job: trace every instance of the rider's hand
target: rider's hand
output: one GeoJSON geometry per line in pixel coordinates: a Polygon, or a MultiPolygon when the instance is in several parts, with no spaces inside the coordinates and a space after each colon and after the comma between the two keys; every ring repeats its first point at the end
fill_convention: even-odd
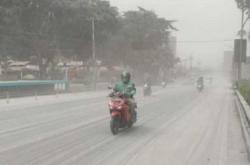
{"type": "Polygon", "coordinates": [[[124,92],[124,97],[129,98],[130,97],[129,94],[125,93],[124,92]]]}
{"type": "Polygon", "coordinates": [[[107,96],[112,97],[114,96],[114,95],[113,91],[112,93],[111,93],[107,96]]]}

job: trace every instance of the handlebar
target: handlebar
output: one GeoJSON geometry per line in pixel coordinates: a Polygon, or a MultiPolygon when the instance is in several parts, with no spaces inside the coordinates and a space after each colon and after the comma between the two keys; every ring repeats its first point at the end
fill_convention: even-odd
{"type": "Polygon", "coordinates": [[[129,98],[129,96],[125,93],[117,92],[113,92],[109,94],[109,97],[116,97],[125,98],[129,98]]]}

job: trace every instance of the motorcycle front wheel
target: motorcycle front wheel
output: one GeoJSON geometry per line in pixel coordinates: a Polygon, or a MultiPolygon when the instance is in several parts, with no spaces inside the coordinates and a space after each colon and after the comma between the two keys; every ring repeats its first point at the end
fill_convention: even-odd
{"type": "Polygon", "coordinates": [[[119,122],[118,118],[112,118],[110,122],[110,125],[111,131],[113,135],[117,135],[119,131],[119,122]]]}

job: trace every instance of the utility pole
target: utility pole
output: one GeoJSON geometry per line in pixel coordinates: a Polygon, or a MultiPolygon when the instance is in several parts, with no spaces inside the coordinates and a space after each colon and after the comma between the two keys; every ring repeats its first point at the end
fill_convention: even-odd
{"type": "Polygon", "coordinates": [[[238,75],[237,77],[238,81],[241,80],[242,70],[242,61],[244,49],[243,43],[244,35],[244,28],[246,24],[249,19],[249,15],[245,20],[245,15],[246,7],[243,5],[241,9],[242,10],[241,21],[240,37],[240,50],[238,65],[238,75]]]}
{"type": "Polygon", "coordinates": [[[238,81],[241,80],[242,67],[242,63],[243,47],[243,42],[242,44],[243,40],[243,37],[244,33],[243,35],[244,27],[244,21],[245,9],[246,8],[242,7],[242,14],[241,23],[240,38],[240,52],[239,56],[238,69],[238,81]]]}
{"type": "Polygon", "coordinates": [[[96,53],[95,48],[95,21],[94,16],[91,20],[92,24],[92,56],[93,60],[96,60],[96,54],[95,51],[96,53]]]}
{"type": "Polygon", "coordinates": [[[92,50],[93,66],[94,71],[93,80],[93,84],[94,90],[96,90],[97,78],[97,73],[96,58],[96,52],[95,47],[96,49],[95,40],[95,19],[93,16],[91,21],[92,23],[92,50]]]}
{"type": "Polygon", "coordinates": [[[90,0],[90,2],[92,9],[92,16],[91,20],[92,32],[92,56],[93,66],[92,64],[93,70],[93,86],[94,90],[96,90],[97,78],[97,67],[96,52],[95,34],[95,20],[94,5],[95,5],[93,1],[94,0],[90,0]]]}

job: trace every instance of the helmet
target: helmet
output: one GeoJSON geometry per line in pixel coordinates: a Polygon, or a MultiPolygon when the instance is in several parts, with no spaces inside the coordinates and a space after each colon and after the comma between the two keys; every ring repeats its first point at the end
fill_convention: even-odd
{"type": "Polygon", "coordinates": [[[121,78],[122,82],[126,84],[129,83],[131,76],[131,74],[129,72],[125,71],[121,74],[121,78]]]}
{"type": "Polygon", "coordinates": [[[200,76],[198,79],[199,82],[203,82],[204,81],[203,76],[200,76]]]}

